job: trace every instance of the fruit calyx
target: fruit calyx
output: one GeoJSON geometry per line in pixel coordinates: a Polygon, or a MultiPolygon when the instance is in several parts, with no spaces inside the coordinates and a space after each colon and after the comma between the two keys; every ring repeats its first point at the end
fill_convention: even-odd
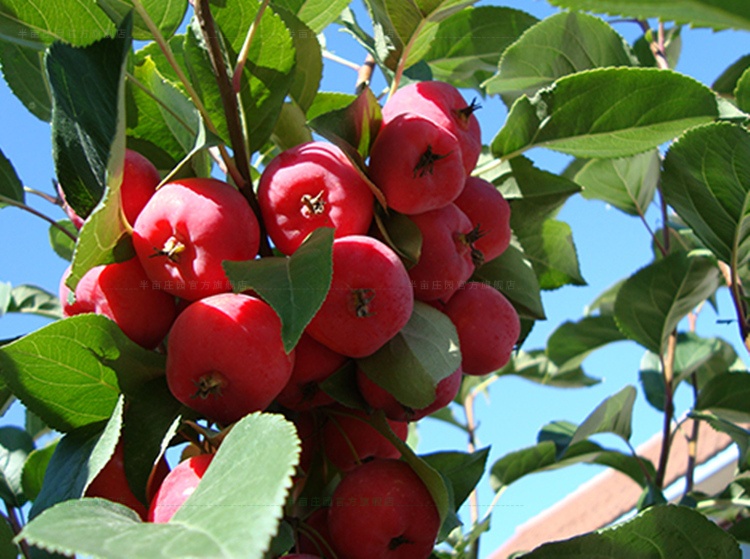
{"type": "Polygon", "coordinates": [[[468,120],[473,113],[482,108],[481,104],[477,102],[477,98],[474,98],[469,105],[463,108],[455,110],[461,122],[466,123],[468,122],[468,120]]]}
{"type": "Polygon", "coordinates": [[[449,152],[445,154],[438,154],[432,151],[432,146],[428,145],[424,153],[420,156],[419,160],[413,170],[413,177],[424,177],[428,172],[431,176],[434,171],[434,165],[436,162],[449,156],[453,152],[449,152]]]}
{"type": "Polygon", "coordinates": [[[221,396],[222,390],[227,383],[225,378],[220,372],[212,370],[200,376],[196,382],[195,380],[196,392],[190,397],[204,400],[213,395],[217,396],[221,396]]]}
{"type": "Polygon", "coordinates": [[[466,233],[459,233],[457,237],[459,241],[470,249],[472,261],[475,267],[480,267],[485,261],[483,252],[476,248],[474,244],[475,243],[486,234],[481,228],[481,224],[477,223],[472,230],[466,233]]]}
{"type": "Polygon", "coordinates": [[[399,535],[391,539],[387,548],[392,551],[395,550],[402,545],[405,544],[411,543],[410,540],[403,535],[399,535]]]}
{"type": "Polygon", "coordinates": [[[375,291],[370,288],[361,288],[352,290],[352,295],[355,313],[358,318],[365,318],[374,314],[370,309],[370,304],[374,299],[376,295],[375,291]]]}
{"type": "Polygon", "coordinates": [[[165,256],[171,261],[175,263],[179,262],[181,253],[185,251],[186,247],[175,235],[171,235],[167,240],[162,248],[158,250],[155,249],[155,253],[150,257],[165,256]]]}
{"type": "Polygon", "coordinates": [[[303,195],[300,199],[300,201],[303,206],[302,211],[303,215],[319,215],[325,213],[325,201],[323,198],[324,191],[320,190],[314,197],[308,194],[303,195]]]}

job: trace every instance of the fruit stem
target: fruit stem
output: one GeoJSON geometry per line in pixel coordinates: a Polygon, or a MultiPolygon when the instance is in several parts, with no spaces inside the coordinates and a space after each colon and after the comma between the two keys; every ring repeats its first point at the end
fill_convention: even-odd
{"type": "Polygon", "coordinates": [[[257,30],[260,26],[261,19],[271,0],[263,0],[260,6],[253,22],[249,28],[237,59],[232,78],[233,89],[235,94],[239,94],[241,86],[242,75],[249,53],[252,42],[257,30]]]}
{"type": "Polygon", "coordinates": [[[21,202],[19,202],[3,195],[0,195],[0,203],[9,205],[23,210],[44,220],[71,239],[75,243],[77,240],[77,236],[66,229],[55,220],[39,211],[21,202]]]}

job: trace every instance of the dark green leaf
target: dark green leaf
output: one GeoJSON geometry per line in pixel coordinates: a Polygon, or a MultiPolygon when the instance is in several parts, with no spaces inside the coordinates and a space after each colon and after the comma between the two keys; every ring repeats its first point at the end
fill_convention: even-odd
{"type": "Polygon", "coordinates": [[[742,127],[726,123],[716,123],[687,132],[669,151],[664,162],[663,190],[666,200],[703,243],[721,260],[742,265],[750,259],[750,221],[747,217],[750,206],[750,133],[742,127]]]}
{"type": "Polygon", "coordinates": [[[575,176],[574,181],[584,187],[582,194],[585,198],[602,200],[631,215],[644,215],[653,198],[660,179],[661,165],[661,160],[657,150],[653,150],[627,158],[615,159],[598,159],[589,161],[575,176]]]}
{"type": "Polygon", "coordinates": [[[719,272],[713,260],[705,256],[692,256],[682,252],[673,254],[643,268],[630,277],[620,289],[615,304],[615,319],[625,335],[655,353],[662,354],[666,347],[667,339],[679,322],[683,318],[695,307],[714,293],[720,283],[719,272]]]}
{"type": "MultiPolygon", "coordinates": [[[[282,109],[271,136],[271,140],[280,152],[304,143],[313,142],[313,137],[311,132],[307,126],[306,116],[297,104],[290,102],[285,102],[282,109]]],[[[273,156],[265,156],[268,160],[273,156]]]]}
{"type": "Polygon", "coordinates": [[[237,293],[253,288],[279,315],[282,325],[282,337],[286,351],[290,352],[296,344],[305,328],[325,300],[330,285],[332,273],[332,248],[334,232],[332,228],[319,228],[312,233],[291,257],[274,257],[242,262],[234,262],[226,261],[223,266],[237,293]]]}
{"type": "Polygon", "coordinates": [[[738,460],[737,464],[740,472],[747,471],[750,467],[750,431],[719,415],[711,413],[691,413],[693,419],[705,421],[715,430],[729,435],[738,448],[738,460]]]}
{"type": "Polygon", "coordinates": [[[488,447],[472,453],[456,452],[438,452],[420,456],[423,460],[440,473],[452,485],[455,509],[458,510],[479,482],[483,475],[490,448],[488,447]]]}
{"type": "Polygon", "coordinates": [[[17,559],[22,553],[14,541],[15,534],[7,519],[3,518],[0,521],[0,559],[17,559]]]}
{"type": "Polygon", "coordinates": [[[10,426],[0,427],[0,497],[5,502],[7,507],[21,507],[27,499],[23,492],[22,483],[22,472],[24,464],[28,456],[35,448],[33,439],[25,430],[10,426]]]}
{"type": "Polygon", "coordinates": [[[586,317],[577,322],[566,322],[559,326],[549,337],[547,343],[547,356],[563,371],[578,367],[591,352],[607,344],[625,339],[610,315],[586,317]]]}
{"type": "Polygon", "coordinates": [[[24,495],[31,501],[35,501],[38,497],[42,489],[44,479],[48,465],[55,450],[59,442],[58,438],[51,443],[44,447],[35,450],[30,453],[23,467],[22,476],[22,486],[24,495]]]}
{"type": "Polygon", "coordinates": [[[357,360],[358,365],[371,380],[389,392],[402,404],[417,410],[424,408],[435,400],[435,388],[442,379],[447,377],[459,368],[461,361],[458,339],[455,327],[445,314],[424,303],[415,302],[414,309],[408,323],[399,333],[374,354],[357,360]]]}
{"type": "Polygon", "coordinates": [[[429,51],[425,56],[435,79],[448,82],[458,87],[480,89],[481,83],[496,73],[501,53],[529,27],[539,20],[519,10],[498,6],[484,6],[476,8],[467,8],[453,15],[440,23],[429,51]]]}
{"type": "Polygon", "coordinates": [[[747,69],[740,78],[735,89],[735,96],[738,108],[746,113],[750,111],[750,69],[747,69]]]}
{"type": "MultiPolygon", "coordinates": [[[[56,296],[32,285],[19,285],[11,290],[7,305],[4,310],[5,312],[28,313],[55,319],[62,318],[62,310],[60,302],[56,296]]],[[[3,306],[0,305],[0,315],[2,315],[3,306]]]]}
{"type": "Polygon", "coordinates": [[[750,373],[731,373],[717,376],[712,379],[704,386],[699,395],[695,408],[697,410],[713,411],[731,420],[739,422],[750,422],[750,373]]]}
{"type": "Polygon", "coordinates": [[[750,543],[750,518],[743,518],[727,529],[728,533],[732,535],[736,539],[741,542],[750,543]]]}
{"type": "Polygon", "coordinates": [[[586,14],[573,12],[563,12],[547,18],[527,30],[519,40],[505,50],[499,64],[499,73],[484,84],[488,94],[500,94],[509,105],[522,95],[533,96],[537,91],[550,85],[557,79],[567,75],[595,68],[621,66],[635,66],[635,59],[623,38],[613,30],[611,26],[600,19],[586,14]]]}
{"type": "Polygon", "coordinates": [[[695,27],[708,27],[718,30],[727,28],[750,29],[750,6],[742,1],[726,2],[722,0],[672,0],[668,2],[663,2],[659,0],[551,0],[552,5],[578,10],[587,10],[641,20],[653,18],[665,21],[672,21],[689,24],[695,27]]]}
{"type": "MultiPolygon", "coordinates": [[[[305,114],[315,99],[322,78],[323,66],[321,47],[314,31],[299,19],[286,10],[279,10],[278,12],[289,30],[294,42],[295,60],[294,78],[289,94],[305,114]]],[[[327,7],[331,5],[330,0],[325,0],[327,7]]]]}
{"type": "Polygon", "coordinates": [[[484,264],[475,271],[472,280],[489,284],[499,290],[514,306],[519,316],[536,320],[542,320],[546,319],[541,297],[540,287],[534,269],[522,250],[512,243],[500,256],[484,264]]]}
{"type": "Polygon", "coordinates": [[[85,48],[76,48],[57,42],[50,48],[46,57],[46,68],[53,97],[52,126],[53,155],[57,177],[69,204],[77,214],[84,218],[89,215],[102,197],[105,190],[108,170],[111,174],[122,166],[122,154],[111,152],[113,144],[118,141],[118,133],[124,131],[124,67],[131,44],[129,17],[120,29],[116,37],[103,39],[85,48]]]}
{"type": "MultiPolygon", "coordinates": [[[[676,68],[678,63],[682,48],[681,31],[681,27],[675,26],[664,29],[664,48],[668,64],[670,68],[676,68]]],[[[641,66],[650,67],[657,67],[658,63],[651,49],[651,39],[658,34],[658,30],[648,30],[646,34],[640,37],[633,45],[633,51],[639,61],[641,66]]]]}
{"type": "MultiPolygon", "coordinates": [[[[50,244],[57,255],[68,261],[72,260],[75,247],[75,242],[67,235],[63,233],[58,227],[50,226],[49,233],[50,244]]],[[[70,220],[66,219],[56,223],[72,234],[77,236],[78,230],[70,220]]]]}
{"type": "Polygon", "coordinates": [[[65,500],[81,498],[88,486],[112,457],[119,438],[122,424],[123,399],[119,399],[108,421],[88,424],[71,431],[60,439],[47,465],[41,490],[30,511],[30,518],[34,518],[50,507],[65,500]]]}
{"type": "Polygon", "coordinates": [[[378,204],[375,208],[375,219],[379,230],[385,241],[400,257],[408,269],[416,265],[420,258],[422,245],[422,235],[420,230],[408,216],[391,210],[387,211],[378,204]]]}
{"type": "Polygon", "coordinates": [[[50,431],[49,427],[35,414],[27,408],[24,412],[24,427],[33,440],[37,441],[42,436],[49,433],[50,431]]]}
{"type": "Polygon", "coordinates": [[[588,439],[592,435],[600,433],[613,433],[626,441],[630,439],[632,428],[632,413],[637,391],[633,386],[627,386],[618,393],[604,400],[580,425],[573,436],[570,444],[573,445],[577,442],[588,439]]]}
{"type": "Polygon", "coordinates": [[[716,119],[718,112],[715,95],[711,90],[691,78],[675,72],[649,68],[628,68],[622,67],[591,70],[560,78],[548,89],[541,91],[531,99],[523,96],[515,102],[503,127],[492,142],[492,152],[497,157],[510,158],[532,147],[546,147],[579,157],[613,158],[630,156],[656,147],[692,127],[716,119]],[[613,110],[612,99],[618,99],[617,110],[613,110]],[[662,92],[656,99],[652,92],[656,90],[662,92]]]}
{"type": "MultiPolygon", "coordinates": [[[[569,197],[581,191],[581,187],[570,179],[536,168],[531,160],[525,157],[515,157],[507,163],[507,170],[491,182],[497,184],[498,188],[506,199],[513,200],[513,215],[520,215],[526,220],[535,220],[552,215],[558,210],[569,197]],[[522,205],[515,199],[523,199],[527,204],[522,205]]],[[[516,222],[516,227],[522,223],[516,222]]]]}
{"type": "Polygon", "coordinates": [[[358,386],[357,377],[357,370],[356,363],[352,360],[350,360],[338,370],[332,374],[320,384],[320,389],[340,403],[349,408],[365,410],[371,409],[362,396],[358,386]]]}
{"type": "MultiPolygon", "coordinates": [[[[663,374],[660,372],[651,368],[645,369],[642,362],[642,367],[639,373],[639,377],[646,399],[650,405],[658,411],[664,411],[666,399],[666,389],[663,374]]],[[[649,351],[647,355],[654,356],[649,351]]]]}
{"type": "Polygon", "coordinates": [[[56,0],[53,10],[49,5],[45,6],[25,0],[1,0],[0,5],[0,40],[40,49],[56,40],[78,46],[87,45],[97,40],[114,34],[115,28],[103,12],[92,8],[92,3],[85,0],[56,0]]]}
{"type": "Polygon", "coordinates": [[[579,367],[560,370],[546,355],[541,349],[528,352],[518,351],[507,365],[498,371],[496,375],[515,375],[540,384],[564,388],[584,387],[598,384],[600,380],[587,376],[583,370],[579,367]]]}
{"type": "Polygon", "coordinates": [[[724,95],[733,95],[740,77],[750,66],[750,53],[740,58],[727,68],[713,83],[712,89],[718,93],[724,95]]]}
{"type": "Polygon", "coordinates": [[[652,559],[672,557],[683,559],[741,559],[741,553],[736,540],[704,515],[690,508],[671,505],[651,506],[630,520],[618,525],[564,541],[545,544],[528,554],[522,555],[517,559],[558,559],[562,557],[575,557],[581,559],[593,559],[597,557],[605,557],[635,559],[652,559]]]}
{"type": "Polygon", "coordinates": [[[12,164],[0,149],[0,208],[5,207],[9,201],[12,202],[24,203],[25,199],[25,195],[22,184],[12,164]]]}
{"type": "Polygon", "coordinates": [[[6,82],[16,96],[32,114],[44,121],[49,121],[51,117],[51,101],[49,87],[44,69],[44,52],[37,49],[11,43],[0,43],[0,63],[6,82]]]}
{"type": "Polygon", "coordinates": [[[349,0],[273,0],[271,5],[281,7],[293,13],[303,22],[312,29],[315,34],[319,34],[330,24],[334,22],[339,15],[349,4],[349,0]]]}
{"type": "MultiPolygon", "coordinates": [[[[141,4],[152,21],[167,40],[177,29],[182,22],[188,5],[187,0],[140,0],[141,4]]],[[[134,9],[133,0],[96,0],[96,4],[110,17],[115,24],[120,25],[129,12],[134,9]]],[[[133,38],[137,40],[152,40],[153,36],[146,23],[135,10],[133,24],[133,38]]]]}

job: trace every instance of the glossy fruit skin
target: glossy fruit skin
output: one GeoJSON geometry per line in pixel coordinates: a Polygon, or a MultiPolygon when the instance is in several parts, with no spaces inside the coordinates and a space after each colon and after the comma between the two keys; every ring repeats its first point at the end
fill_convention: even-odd
{"type": "Polygon", "coordinates": [[[324,142],[309,142],[284,151],[272,160],[264,170],[258,186],[258,201],[269,236],[278,250],[287,255],[292,254],[311,232],[320,227],[334,227],[336,237],[366,233],[372,220],[374,197],[370,188],[354,166],[341,150],[332,144],[324,142]]]}
{"type": "Polygon", "coordinates": [[[285,353],[281,336],[281,322],[274,310],[262,300],[245,295],[228,293],[216,295],[194,302],[177,317],[169,336],[167,350],[166,377],[171,392],[179,401],[213,421],[223,424],[229,424],[252,412],[263,410],[273,401],[289,380],[294,362],[294,352],[285,353]]]}
{"type": "Polygon", "coordinates": [[[370,153],[369,174],[373,181],[382,191],[390,208],[405,214],[417,214],[443,207],[455,200],[462,190],[466,179],[459,142],[450,132],[419,116],[402,113],[381,128],[370,153]]]}
{"type": "Polygon", "coordinates": [[[430,556],[441,525],[437,508],[429,491],[420,478],[406,462],[390,459],[377,459],[360,466],[346,475],[333,493],[332,506],[329,510],[328,523],[332,543],[340,559],[425,559],[430,556]]]}
{"type": "Polygon", "coordinates": [[[295,361],[290,380],[278,396],[277,401],[286,408],[298,411],[303,411],[333,403],[334,399],[320,389],[319,384],[340,368],[348,361],[347,357],[333,351],[304,332],[295,348],[295,361]]]}
{"type": "Polygon", "coordinates": [[[76,287],[74,301],[69,296],[70,291],[65,282],[69,274],[69,268],[63,275],[60,285],[60,299],[63,304],[63,316],[72,316],[84,313],[94,313],[106,316],[116,322],[120,328],[131,340],[147,349],[153,349],[163,340],[170,328],[177,314],[174,297],[154,287],[136,257],[123,262],[97,266],[86,272],[76,287]]]}
{"type": "MultiPolygon", "coordinates": [[[[345,408],[339,405],[331,407],[338,413],[329,413],[328,420],[323,426],[322,432],[323,442],[323,448],[326,456],[336,468],[343,472],[351,471],[360,463],[366,462],[375,458],[399,458],[402,454],[390,441],[370,424],[372,420],[364,411],[345,408]]],[[[395,434],[402,440],[406,440],[408,433],[408,423],[388,420],[388,423],[395,434]]]]}
{"type": "Polygon", "coordinates": [[[195,490],[213,459],[214,454],[201,454],[189,458],[181,462],[169,473],[160,486],[150,504],[147,517],[148,522],[161,523],[167,523],[175,513],[195,490]]]}
{"type": "MultiPolygon", "coordinates": [[[[113,455],[86,489],[84,497],[98,497],[122,504],[134,510],[145,521],[147,517],[147,508],[133,493],[128,483],[125,472],[123,444],[120,440],[115,447],[113,455]]],[[[154,489],[160,485],[169,473],[169,468],[166,461],[161,459],[150,475],[147,491],[149,499],[154,489]]]]}
{"type": "Polygon", "coordinates": [[[478,177],[468,177],[465,184],[464,189],[454,203],[467,215],[474,226],[479,228],[480,237],[474,242],[475,248],[481,252],[485,262],[495,259],[503,253],[509,246],[512,234],[510,223],[511,211],[509,203],[493,184],[478,177]]]}
{"type": "Polygon", "coordinates": [[[417,421],[446,406],[452,402],[459,390],[462,378],[462,371],[460,367],[450,375],[437,383],[434,402],[421,409],[414,409],[403,405],[391,394],[368,377],[361,369],[357,369],[357,383],[361,394],[368,404],[374,409],[383,411],[390,420],[405,422],[417,421]]]}
{"type": "Polygon", "coordinates": [[[473,229],[473,225],[465,214],[453,203],[442,208],[410,217],[422,233],[422,247],[419,262],[409,270],[408,274],[413,283],[416,300],[429,301],[449,298],[461,284],[470,278],[475,268],[472,256],[472,245],[469,238],[473,229]]]}
{"type": "Polygon", "coordinates": [[[307,333],[324,345],[338,353],[355,358],[371,355],[397,334],[410,318],[413,307],[413,293],[409,277],[402,263],[394,251],[378,240],[365,236],[351,236],[333,240],[333,272],[330,290],[320,309],[307,327],[307,333]]]}
{"type": "Polygon", "coordinates": [[[124,215],[129,224],[133,224],[143,208],[153,195],[161,179],[160,175],[157,169],[146,157],[135,151],[126,148],[123,172],[123,177],[120,189],[121,202],[124,215]]]}
{"type": "Polygon", "coordinates": [[[143,209],[134,224],[133,242],[138,257],[151,280],[164,291],[188,300],[194,300],[219,293],[231,291],[232,287],[222,267],[223,260],[241,261],[254,259],[258,251],[260,235],[258,220],[243,196],[230,185],[216,179],[190,178],[166,184],[155,193],[143,209]]]}
{"type": "Polygon", "coordinates": [[[465,373],[471,375],[481,375],[488,374],[501,368],[509,361],[514,347],[520,334],[520,321],[517,313],[506,297],[489,285],[476,282],[468,282],[464,288],[456,292],[447,303],[444,310],[457,329],[462,357],[462,367],[465,373]]]}
{"type": "Polygon", "coordinates": [[[468,176],[475,167],[482,149],[480,124],[473,112],[476,107],[466,102],[460,92],[453,86],[445,82],[435,81],[424,81],[409,84],[397,90],[385,104],[382,111],[383,126],[399,115],[408,113],[419,115],[450,132],[458,139],[461,149],[465,172],[468,176]]]}

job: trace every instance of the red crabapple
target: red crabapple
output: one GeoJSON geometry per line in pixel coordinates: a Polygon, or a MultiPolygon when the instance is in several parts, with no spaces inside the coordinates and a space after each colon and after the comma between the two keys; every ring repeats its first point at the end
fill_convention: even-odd
{"type": "Polygon", "coordinates": [[[147,158],[135,151],[126,148],[122,182],[120,188],[120,193],[123,212],[129,224],[134,224],[137,217],[153,195],[161,179],[158,170],[147,158]]]}
{"type": "Polygon", "coordinates": [[[353,469],[344,477],[332,495],[332,504],[328,514],[328,525],[332,545],[340,558],[373,559],[426,559],[431,555],[440,527],[440,517],[431,493],[421,479],[406,462],[390,459],[377,459],[353,469]]]}
{"type": "Polygon", "coordinates": [[[320,227],[334,227],[336,237],[366,233],[372,220],[374,196],[368,185],[351,162],[338,147],[329,143],[316,141],[300,145],[284,151],[271,161],[264,170],[258,186],[258,200],[269,236],[278,250],[287,255],[292,254],[311,232],[320,227]]]}
{"type": "Polygon", "coordinates": [[[452,296],[447,303],[444,311],[456,327],[462,356],[462,368],[465,373],[471,375],[484,375],[495,371],[507,364],[520,334],[520,323],[518,315],[511,303],[497,290],[484,283],[470,282],[452,296]]]}
{"type": "Polygon", "coordinates": [[[464,187],[466,176],[462,161],[461,148],[456,138],[448,131],[419,116],[404,113],[396,117],[381,128],[370,153],[369,172],[371,179],[382,191],[390,208],[405,214],[417,214],[442,207],[455,200],[464,187]]]}
{"type": "Polygon", "coordinates": [[[333,274],[329,292],[323,304],[308,326],[307,333],[337,353],[356,358],[371,355],[397,334],[410,318],[413,306],[413,291],[406,269],[394,251],[378,240],[365,236],[351,236],[333,240],[333,274]]]}
{"type": "Polygon", "coordinates": [[[166,378],[171,392],[179,401],[213,421],[224,424],[231,423],[252,412],[263,410],[273,401],[289,380],[294,362],[294,351],[286,355],[281,336],[281,322],[275,311],[262,300],[242,294],[225,293],[212,296],[194,302],[177,317],[170,332],[167,349],[166,378]]]}
{"type": "Polygon", "coordinates": [[[140,213],[134,225],[133,241],[136,252],[148,276],[165,291],[185,299],[192,300],[232,290],[222,266],[223,260],[238,261],[251,260],[256,256],[259,246],[259,225],[253,212],[243,196],[229,184],[215,179],[189,178],[166,184],[155,193],[140,213]]]}
{"type": "Polygon", "coordinates": [[[493,260],[502,254],[510,244],[511,237],[510,218],[510,206],[501,193],[493,184],[478,177],[468,177],[463,191],[454,203],[467,215],[474,226],[478,228],[478,238],[474,243],[474,247],[481,252],[484,261],[493,260]]]}
{"type": "Polygon", "coordinates": [[[457,138],[461,147],[464,168],[467,175],[473,171],[482,149],[480,125],[473,112],[479,107],[473,103],[467,104],[459,91],[453,86],[447,83],[438,81],[423,81],[409,84],[397,90],[385,104],[382,113],[384,126],[398,115],[405,114],[417,114],[448,130],[457,138]]]}
{"type": "Polygon", "coordinates": [[[87,271],[76,286],[74,302],[69,296],[70,291],[65,284],[69,272],[69,268],[64,274],[60,284],[60,299],[62,303],[64,316],[72,316],[84,313],[94,313],[106,316],[114,321],[125,334],[134,342],[148,349],[154,348],[164,339],[176,316],[176,304],[173,296],[154,288],[137,258],[133,258],[123,262],[97,266],[87,271]]]}
{"type": "MultiPolygon", "coordinates": [[[[322,434],[324,451],[327,457],[335,467],[344,472],[352,469],[360,463],[377,458],[398,458],[402,453],[383,435],[371,425],[369,416],[362,411],[346,408],[342,406],[336,406],[331,408],[334,412],[329,413],[328,420],[323,427],[322,434]]],[[[388,420],[390,427],[401,440],[406,440],[408,433],[408,423],[388,420]]]]}
{"type": "Polygon", "coordinates": [[[446,406],[454,399],[460,388],[462,377],[462,371],[460,367],[455,372],[439,381],[435,390],[435,399],[431,404],[421,409],[416,410],[402,404],[390,393],[368,377],[361,369],[357,371],[357,382],[362,396],[371,407],[377,410],[382,410],[390,420],[407,422],[416,421],[446,406]]]}
{"type": "Polygon", "coordinates": [[[333,403],[333,399],[319,388],[319,384],[340,368],[348,361],[347,357],[333,351],[317,341],[304,332],[295,348],[295,364],[289,381],[277,398],[278,403],[292,410],[301,411],[333,403]]]}
{"type": "Polygon", "coordinates": [[[168,523],[174,514],[184,503],[197,487],[213,459],[214,454],[200,454],[189,458],[179,463],[165,478],[151,502],[147,517],[149,522],[160,523],[168,523]]]}
{"type": "Polygon", "coordinates": [[[438,299],[446,299],[464,282],[469,279],[474,271],[477,253],[473,245],[476,238],[476,232],[467,216],[454,203],[441,208],[420,214],[409,216],[422,233],[422,245],[420,258],[417,264],[407,272],[414,285],[415,298],[424,301],[430,301],[438,299]]]}

